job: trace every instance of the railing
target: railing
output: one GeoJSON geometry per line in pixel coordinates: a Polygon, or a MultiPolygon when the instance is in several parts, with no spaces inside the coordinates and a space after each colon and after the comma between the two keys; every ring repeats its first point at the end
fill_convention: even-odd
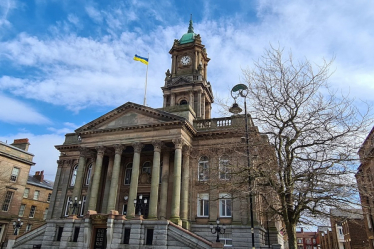
{"type": "MultiPolygon", "coordinates": [[[[198,130],[215,129],[226,129],[233,126],[244,126],[245,124],[244,115],[240,115],[238,116],[228,117],[218,118],[199,120],[194,120],[193,123],[194,127],[198,130]]],[[[249,127],[253,126],[253,122],[249,114],[248,117],[248,125],[249,127]]]]}

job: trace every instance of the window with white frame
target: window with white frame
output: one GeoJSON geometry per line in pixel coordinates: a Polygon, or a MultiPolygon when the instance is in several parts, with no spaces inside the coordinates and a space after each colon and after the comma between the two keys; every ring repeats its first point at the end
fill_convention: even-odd
{"type": "Polygon", "coordinates": [[[219,176],[221,180],[229,180],[230,178],[230,170],[229,157],[227,155],[223,155],[219,160],[219,176]]]}
{"type": "Polygon", "coordinates": [[[73,168],[73,170],[71,178],[70,186],[74,186],[76,181],[77,173],[78,165],[75,165],[73,168]]]}
{"type": "Polygon", "coordinates": [[[25,188],[23,195],[23,198],[28,198],[30,190],[29,188],[25,188]]]}
{"type": "Polygon", "coordinates": [[[21,217],[23,217],[26,205],[27,204],[21,204],[19,211],[19,212],[18,216],[21,217]]]}
{"type": "Polygon", "coordinates": [[[151,163],[149,162],[145,162],[142,167],[142,173],[146,173],[151,174],[151,163]]]}
{"type": "Polygon", "coordinates": [[[10,178],[10,181],[15,182],[16,182],[19,175],[20,169],[16,167],[13,167],[10,178]]]}
{"type": "Polygon", "coordinates": [[[6,193],[2,207],[2,211],[7,212],[9,209],[11,201],[13,196],[13,192],[9,191],[6,192],[6,193]]]}
{"type": "Polygon", "coordinates": [[[227,193],[220,193],[219,196],[219,205],[220,217],[231,217],[232,215],[232,202],[231,195],[227,193]]]}
{"type": "Polygon", "coordinates": [[[125,175],[124,184],[127,185],[131,183],[132,166],[132,163],[128,163],[130,164],[127,164],[125,172],[125,175]]]}
{"type": "Polygon", "coordinates": [[[80,216],[83,216],[84,215],[84,211],[86,203],[86,196],[82,196],[82,200],[80,210],[80,216]]]}
{"type": "Polygon", "coordinates": [[[29,218],[34,218],[36,210],[36,206],[31,206],[30,213],[29,214],[29,218]]]}
{"type": "Polygon", "coordinates": [[[199,195],[198,193],[197,204],[197,216],[200,217],[208,217],[209,215],[209,194],[207,193],[200,193],[199,195]]]}
{"type": "Polygon", "coordinates": [[[43,215],[43,220],[46,220],[48,212],[48,208],[46,208],[43,215]]]}
{"type": "Polygon", "coordinates": [[[34,193],[34,197],[33,198],[34,200],[38,200],[40,195],[40,191],[39,190],[35,190],[34,193]]]}
{"type": "Polygon", "coordinates": [[[27,224],[25,232],[26,231],[27,232],[31,230],[32,226],[32,224],[27,224]]]}
{"type": "Polygon", "coordinates": [[[68,196],[66,200],[66,204],[64,214],[66,216],[70,215],[69,214],[69,207],[71,200],[72,202],[72,197],[70,196],[68,196]]]}
{"type": "Polygon", "coordinates": [[[225,233],[221,235],[220,240],[220,241],[224,246],[225,247],[232,247],[232,234],[230,233],[226,233],[225,231],[225,233]]]}
{"type": "Polygon", "coordinates": [[[209,180],[209,161],[208,157],[204,156],[202,156],[199,161],[198,166],[198,180],[201,181],[205,181],[209,180]]]}
{"type": "Polygon", "coordinates": [[[89,185],[92,171],[92,163],[90,163],[87,170],[85,185],[89,185]]]}

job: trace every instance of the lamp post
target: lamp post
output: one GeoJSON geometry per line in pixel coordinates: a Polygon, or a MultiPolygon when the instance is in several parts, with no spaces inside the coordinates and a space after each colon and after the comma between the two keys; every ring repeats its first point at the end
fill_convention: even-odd
{"type": "Polygon", "coordinates": [[[216,242],[220,242],[219,236],[220,234],[224,234],[225,232],[226,227],[224,224],[221,228],[219,225],[220,222],[218,218],[217,217],[216,223],[217,223],[216,227],[213,227],[213,224],[210,224],[211,233],[213,234],[217,234],[216,241],[216,242]],[[214,228],[214,232],[213,230],[214,228]],[[223,229],[223,233],[222,231],[223,229]]]}
{"type": "MultiPolygon", "coordinates": [[[[232,113],[237,114],[241,112],[242,110],[236,102],[237,97],[243,97],[244,99],[245,121],[245,133],[246,149],[247,163],[247,167],[250,173],[250,162],[249,143],[248,119],[246,102],[246,98],[248,94],[248,88],[246,85],[242,84],[238,84],[233,87],[231,91],[231,95],[233,98],[235,102],[231,108],[228,110],[232,113]]],[[[249,191],[250,212],[251,226],[252,244],[252,248],[255,249],[254,236],[255,238],[254,233],[253,202],[253,198],[251,192],[251,174],[250,174],[249,175],[248,181],[250,193],[249,191]]]]}
{"type": "Polygon", "coordinates": [[[135,209],[138,208],[138,215],[141,216],[142,214],[142,210],[144,214],[144,210],[147,204],[147,200],[146,197],[143,201],[143,196],[141,195],[139,195],[139,201],[138,203],[136,199],[134,199],[134,203],[135,209]]]}
{"type": "Polygon", "coordinates": [[[18,217],[17,221],[14,221],[13,224],[14,231],[14,235],[18,235],[19,229],[21,229],[21,228],[23,224],[23,223],[18,217]]]}
{"type": "Polygon", "coordinates": [[[72,208],[72,215],[76,215],[77,210],[78,211],[80,204],[81,206],[81,201],[77,202],[78,198],[76,196],[74,199],[74,204],[71,200],[70,203],[70,208],[72,208]]]}

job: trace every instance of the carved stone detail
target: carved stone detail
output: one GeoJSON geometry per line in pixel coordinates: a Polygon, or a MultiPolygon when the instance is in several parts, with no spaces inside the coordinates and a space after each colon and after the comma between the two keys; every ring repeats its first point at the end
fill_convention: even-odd
{"type": "Polygon", "coordinates": [[[97,154],[101,156],[103,156],[105,152],[106,148],[103,146],[97,146],[95,149],[97,150],[97,154]]]}
{"type": "Polygon", "coordinates": [[[161,149],[163,145],[163,144],[164,143],[159,140],[154,140],[153,139],[152,144],[154,147],[154,151],[157,152],[161,152],[161,149]]]}
{"type": "Polygon", "coordinates": [[[175,145],[175,149],[182,149],[182,147],[184,143],[182,138],[174,138],[176,139],[172,139],[172,141],[175,145]]]}
{"type": "Polygon", "coordinates": [[[182,150],[183,156],[190,156],[191,148],[191,147],[187,145],[183,145],[183,152],[182,150]]]}
{"type": "Polygon", "coordinates": [[[90,153],[90,150],[88,148],[84,147],[79,147],[80,155],[82,157],[89,157],[90,153]]]}
{"type": "Polygon", "coordinates": [[[134,152],[137,153],[141,153],[141,151],[144,146],[145,145],[139,142],[136,142],[132,144],[133,149],[134,147],[134,152]]]}
{"type": "Polygon", "coordinates": [[[115,154],[120,154],[121,155],[123,151],[125,148],[126,147],[120,144],[117,144],[113,146],[115,150],[115,154]]]}

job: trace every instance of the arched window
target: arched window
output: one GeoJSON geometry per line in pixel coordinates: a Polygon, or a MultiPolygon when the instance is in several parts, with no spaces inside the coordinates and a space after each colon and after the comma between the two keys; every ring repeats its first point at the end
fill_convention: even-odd
{"type": "Polygon", "coordinates": [[[71,180],[70,186],[74,186],[76,181],[77,173],[78,165],[75,165],[73,168],[73,170],[71,180]]]}
{"type": "Polygon", "coordinates": [[[188,104],[187,100],[184,100],[184,99],[180,101],[180,105],[187,105],[188,104]]]}
{"type": "Polygon", "coordinates": [[[202,156],[199,161],[198,166],[198,180],[201,181],[207,181],[209,178],[209,161],[208,157],[204,156],[202,156]]]}
{"type": "Polygon", "coordinates": [[[90,163],[88,167],[88,170],[87,171],[85,184],[88,185],[89,185],[92,172],[92,163],[90,163]]]}
{"type": "Polygon", "coordinates": [[[131,183],[132,166],[132,163],[128,163],[130,164],[127,164],[125,172],[125,175],[124,184],[127,185],[131,183]]]}
{"type": "Polygon", "coordinates": [[[220,158],[219,163],[219,175],[221,180],[229,180],[230,178],[230,166],[229,157],[226,155],[224,155],[220,158]]]}
{"type": "Polygon", "coordinates": [[[143,165],[142,169],[142,173],[146,173],[151,174],[151,163],[149,162],[145,162],[143,165]]]}

